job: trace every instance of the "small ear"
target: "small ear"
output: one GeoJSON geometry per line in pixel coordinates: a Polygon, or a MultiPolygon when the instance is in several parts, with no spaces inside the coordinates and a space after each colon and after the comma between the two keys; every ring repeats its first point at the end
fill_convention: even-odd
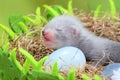
{"type": "Polygon", "coordinates": [[[77,38],[79,34],[78,30],[76,28],[72,28],[72,32],[75,38],[77,38]]]}

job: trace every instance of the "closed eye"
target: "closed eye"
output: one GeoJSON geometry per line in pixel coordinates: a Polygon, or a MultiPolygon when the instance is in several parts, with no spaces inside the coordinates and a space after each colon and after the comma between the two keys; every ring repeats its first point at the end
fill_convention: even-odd
{"type": "Polygon", "coordinates": [[[56,28],[57,31],[62,31],[62,29],[56,28]]]}
{"type": "Polygon", "coordinates": [[[57,29],[57,31],[61,31],[63,30],[57,29]]]}

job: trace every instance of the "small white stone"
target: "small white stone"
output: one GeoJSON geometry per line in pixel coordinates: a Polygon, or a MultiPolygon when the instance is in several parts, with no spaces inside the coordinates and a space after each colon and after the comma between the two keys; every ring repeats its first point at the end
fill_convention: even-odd
{"type": "Polygon", "coordinates": [[[112,74],[111,80],[120,80],[120,68],[117,70],[113,71],[113,76],[112,74]]]}
{"type": "Polygon", "coordinates": [[[83,71],[85,67],[86,63],[86,59],[82,51],[79,49],[75,47],[67,46],[69,47],[64,47],[59,49],[55,51],[51,54],[49,56],[47,60],[46,58],[46,61],[44,63],[44,67],[45,71],[50,72],[51,72],[52,67],[56,61],[58,63],[58,67],[59,71],[65,72],[64,71],[68,72],[70,69],[75,68],[78,70],[83,71]]]}

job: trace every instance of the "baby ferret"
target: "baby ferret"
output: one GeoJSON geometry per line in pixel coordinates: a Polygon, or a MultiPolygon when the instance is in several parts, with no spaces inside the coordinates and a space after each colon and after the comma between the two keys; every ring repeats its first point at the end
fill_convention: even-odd
{"type": "Polygon", "coordinates": [[[82,50],[85,55],[87,60],[92,62],[91,64],[95,65],[96,64],[103,65],[111,60],[114,62],[120,62],[120,43],[115,41],[110,40],[106,38],[97,36],[85,28],[83,24],[77,18],[73,16],[72,16],[63,15],[56,17],[52,19],[52,20],[47,23],[42,31],[42,33],[44,40],[45,45],[51,48],[60,48],[66,46],[73,46],[78,48],[82,50]]]}

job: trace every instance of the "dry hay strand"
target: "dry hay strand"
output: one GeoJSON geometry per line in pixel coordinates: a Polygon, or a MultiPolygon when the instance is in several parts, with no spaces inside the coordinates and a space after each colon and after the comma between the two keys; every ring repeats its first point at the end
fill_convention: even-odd
{"type": "Polygon", "coordinates": [[[79,69],[76,73],[76,76],[77,80],[83,80],[81,76],[82,74],[86,74],[88,76],[92,79],[94,78],[94,75],[97,75],[95,74],[100,75],[101,73],[102,68],[103,70],[103,66],[101,66],[97,68],[95,68],[95,67],[88,64],[86,64],[85,70],[82,72],[79,71],[79,69]]]}
{"type": "MultiPolygon", "coordinates": [[[[106,37],[112,40],[119,41],[120,41],[120,19],[118,18],[113,21],[109,16],[106,18],[97,18],[95,19],[90,12],[89,14],[80,13],[77,15],[76,16],[80,18],[80,19],[87,28],[94,33],[99,36],[106,37]]],[[[14,49],[12,48],[17,48],[17,59],[21,62],[19,63],[24,64],[25,59],[24,56],[23,56],[19,53],[18,48],[22,47],[23,48],[28,51],[31,55],[33,55],[36,60],[38,61],[45,56],[48,55],[54,51],[54,49],[50,49],[46,47],[43,45],[43,41],[41,37],[40,36],[32,37],[25,36],[21,36],[12,42],[11,43],[10,50],[14,49]]],[[[82,72],[79,71],[79,69],[76,73],[77,80],[82,80],[81,75],[81,74],[85,73],[86,74],[90,77],[92,78],[95,74],[101,74],[101,72],[104,66],[98,67],[100,68],[95,68],[87,64],[84,71],[82,72]]],[[[63,75],[66,76],[67,76],[66,72],[62,72],[63,75]]]]}
{"type": "Polygon", "coordinates": [[[45,56],[46,56],[53,52],[55,50],[53,49],[48,48],[43,45],[43,41],[42,37],[38,36],[34,37],[22,36],[18,36],[20,37],[11,42],[10,48],[8,49],[12,50],[13,48],[17,48],[17,58],[19,62],[20,60],[20,62],[23,66],[25,59],[26,58],[22,55],[20,53],[18,49],[21,48],[22,48],[29,52],[35,59],[36,60],[38,61],[45,56]]]}
{"type": "MultiPolygon", "coordinates": [[[[83,80],[82,75],[82,74],[86,74],[87,76],[91,78],[91,80],[93,80],[94,76],[97,75],[101,75],[101,72],[103,68],[103,66],[100,66],[96,68],[97,67],[91,66],[91,65],[87,63],[84,70],[82,71],[79,69],[75,72],[76,80],[83,80]]],[[[61,71],[59,73],[63,76],[67,78],[68,74],[68,72],[63,71],[65,72],[61,71]]],[[[100,76],[103,78],[104,78],[104,76],[100,76]]]]}
{"type": "Polygon", "coordinates": [[[113,21],[113,17],[112,19],[111,16],[107,16],[106,18],[94,18],[92,14],[91,13],[87,14],[83,13],[78,13],[80,14],[75,15],[80,18],[80,19],[83,23],[85,27],[87,27],[90,31],[94,33],[98,36],[100,36],[108,38],[115,41],[120,41],[120,18],[116,17],[118,18],[115,17],[113,21]]]}

